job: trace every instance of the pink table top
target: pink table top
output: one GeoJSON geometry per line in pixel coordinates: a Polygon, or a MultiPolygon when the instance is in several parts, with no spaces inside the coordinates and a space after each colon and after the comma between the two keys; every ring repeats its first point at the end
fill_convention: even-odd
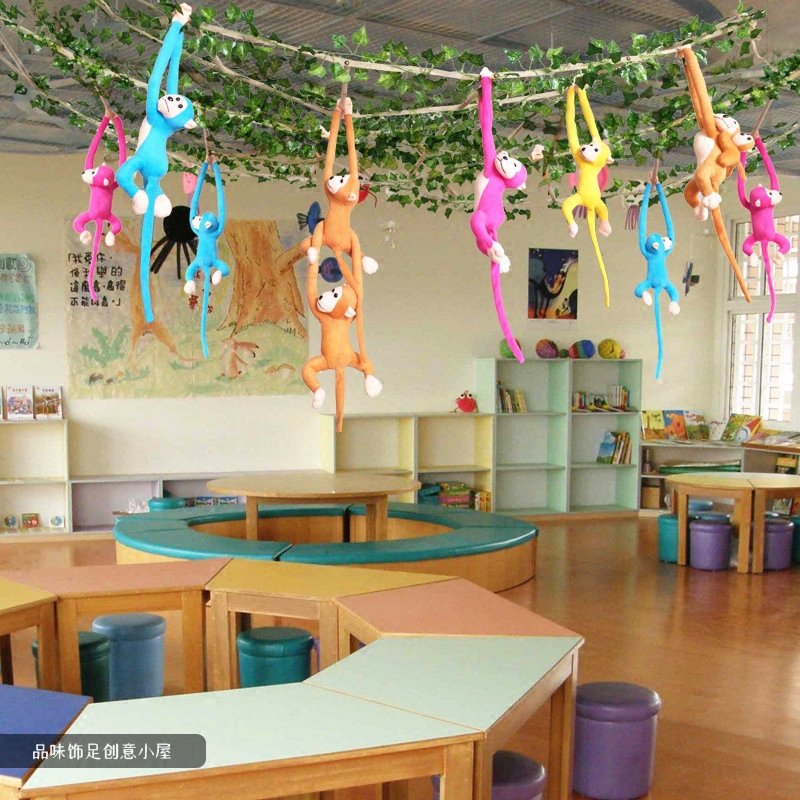
{"type": "Polygon", "coordinates": [[[0,572],[0,576],[26,585],[40,588],[62,597],[110,594],[123,594],[157,592],[168,590],[202,589],[230,560],[222,558],[139,564],[110,565],[6,571],[0,572]]]}
{"type": "Polygon", "coordinates": [[[383,633],[394,634],[472,636],[579,636],[571,631],[464,579],[455,579],[447,581],[340,598],[340,604],[383,633]]]}

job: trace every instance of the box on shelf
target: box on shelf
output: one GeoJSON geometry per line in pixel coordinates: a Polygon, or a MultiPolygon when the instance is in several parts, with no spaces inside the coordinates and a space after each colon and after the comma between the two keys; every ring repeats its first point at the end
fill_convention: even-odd
{"type": "Polygon", "coordinates": [[[661,492],[661,488],[658,486],[643,486],[641,490],[641,507],[645,509],[659,509],[662,507],[661,492]]]}

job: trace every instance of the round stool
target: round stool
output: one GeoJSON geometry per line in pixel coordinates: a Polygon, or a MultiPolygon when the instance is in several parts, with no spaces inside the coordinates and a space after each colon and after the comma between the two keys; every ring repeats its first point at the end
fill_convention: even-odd
{"type": "Polygon", "coordinates": [[[696,514],[694,518],[706,522],[717,522],[730,523],[731,515],[726,513],[710,511],[712,512],[703,512],[696,514]]]}
{"type": "MultiPolygon", "coordinates": [[[[78,631],[81,686],[81,694],[92,697],[94,702],[104,702],[109,700],[110,666],[110,642],[106,636],[98,633],[87,631],[78,631]]],[[[36,680],[39,685],[38,640],[32,640],[31,649],[34,659],[36,680]]]]}
{"type": "Polygon", "coordinates": [[[789,569],[792,561],[793,539],[795,526],[790,520],[766,519],[765,524],[764,559],[763,566],[765,570],[780,570],[789,569]]]}
{"type": "Polygon", "coordinates": [[[672,563],[677,563],[678,559],[678,517],[674,514],[663,514],[658,517],[658,559],[663,562],[672,563]]]}
{"type": "Polygon", "coordinates": [[[150,511],[157,511],[184,508],[186,505],[186,499],[175,497],[168,496],[164,497],[155,497],[148,500],[148,507],[150,511]]]}
{"type": "Polygon", "coordinates": [[[708,499],[690,499],[688,503],[688,514],[695,514],[712,511],[713,507],[713,501],[708,499]]]}
{"type": "Polygon", "coordinates": [[[730,563],[731,541],[732,526],[728,523],[720,522],[706,522],[699,520],[694,520],[689,523],[690,555],[689,562],[691,567],[703,570],[719,570],[728,569],[730,563]]]}
{"type": "Polygon", "coordinates": [[[130,699],[161,696],[164,688],[164,636],[167,622],[158,615],[146,613],[107,614],[95,619],[92,626],[93,632],[105,635],[110,640],[110,667],[109,696],[110,700],[130,699]]]}
{"type": "MultiPolygon", "coordinates": [[[[546,776],[544,765],[519,753],[501,750],[496,752],[493,757],[492,774],[492,800],[542,800],[546,776]]],[[[440,776],[434,775],[431,779],[434,787],[433,796],[434,800],[439,800],[440,776]]]]}
{"type": "Polygon", "coordinates": [[[601,800],[632,800],[649,792],[653,779],[657,716],[662,704],[657,692],[634,684],[618,682],[598,682],[578,686],[576,699],[575,756],[574,765],[573,790],[580,794],[601,800]]]}
{"type": "Polygon", "coordinates": [[[249,687],[301,682],[310,677],[310,653],[313,647],[313,636],[307,631],[298,628],[273,626],[252,629],[244,631],[237,636],[237,647],[239,659],[240,684],[242,688],[249,687]]]}

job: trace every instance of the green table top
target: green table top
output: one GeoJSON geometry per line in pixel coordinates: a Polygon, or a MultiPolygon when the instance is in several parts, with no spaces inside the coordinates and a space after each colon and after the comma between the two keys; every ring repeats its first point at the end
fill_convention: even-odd
{"type": "Polygon", "coordinates": [[[486,732],[557,663],[583,643],[579,636],[541,637],[401,637],[382,638],[310,678],[306,683],[353,695],[486,732]]]}
{"type": "MultiPolygon", "coordinates": [[[[461,737],[466,741],[477,738],[475,732],[454,724],[304,684],[284,685],[93,704],[84,710],[66,733],[92,736],[146,734],[161,735],[189,733],[205,736],[207,749],[205,769],[242,765],[373,748],[381,748],[408,742],[424,742],[461,737]]],[[[187,771],[181,768],[114,768],[99,766],[91,768],[68,768],[46,760],[23,786],[26,790],[187,771]]]]}

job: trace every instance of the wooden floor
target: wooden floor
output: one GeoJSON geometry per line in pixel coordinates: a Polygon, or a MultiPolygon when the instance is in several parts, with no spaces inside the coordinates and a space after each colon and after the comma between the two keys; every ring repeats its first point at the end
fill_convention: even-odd
{"type": "MultiPolygon", "coordinates": [[[[800,797],[800,564],[789,571],[758,576],[703,572],[657,562],[656,518],[646,518],[639,521],[543,524],[539,537],[537,579],[503,595],[585,636],[586,643],[581,651],[579,681],[622,680],[649,686],[661,695],[663,706],[658,723],[655,781],[649,800],[792,800],[800,797]]],[[[548,714],[545,708],[508,745],[543,761],[546,757],[548,714]]],[[[181,671],[178,625],[168,624],[166,692],[179,691],[181,671]]],[[[430,800],[427,781],[412,786],[411,800],[430,800]]],[[[31,686],[32,672],[20,663],[19,679],[31,686]]]]}

